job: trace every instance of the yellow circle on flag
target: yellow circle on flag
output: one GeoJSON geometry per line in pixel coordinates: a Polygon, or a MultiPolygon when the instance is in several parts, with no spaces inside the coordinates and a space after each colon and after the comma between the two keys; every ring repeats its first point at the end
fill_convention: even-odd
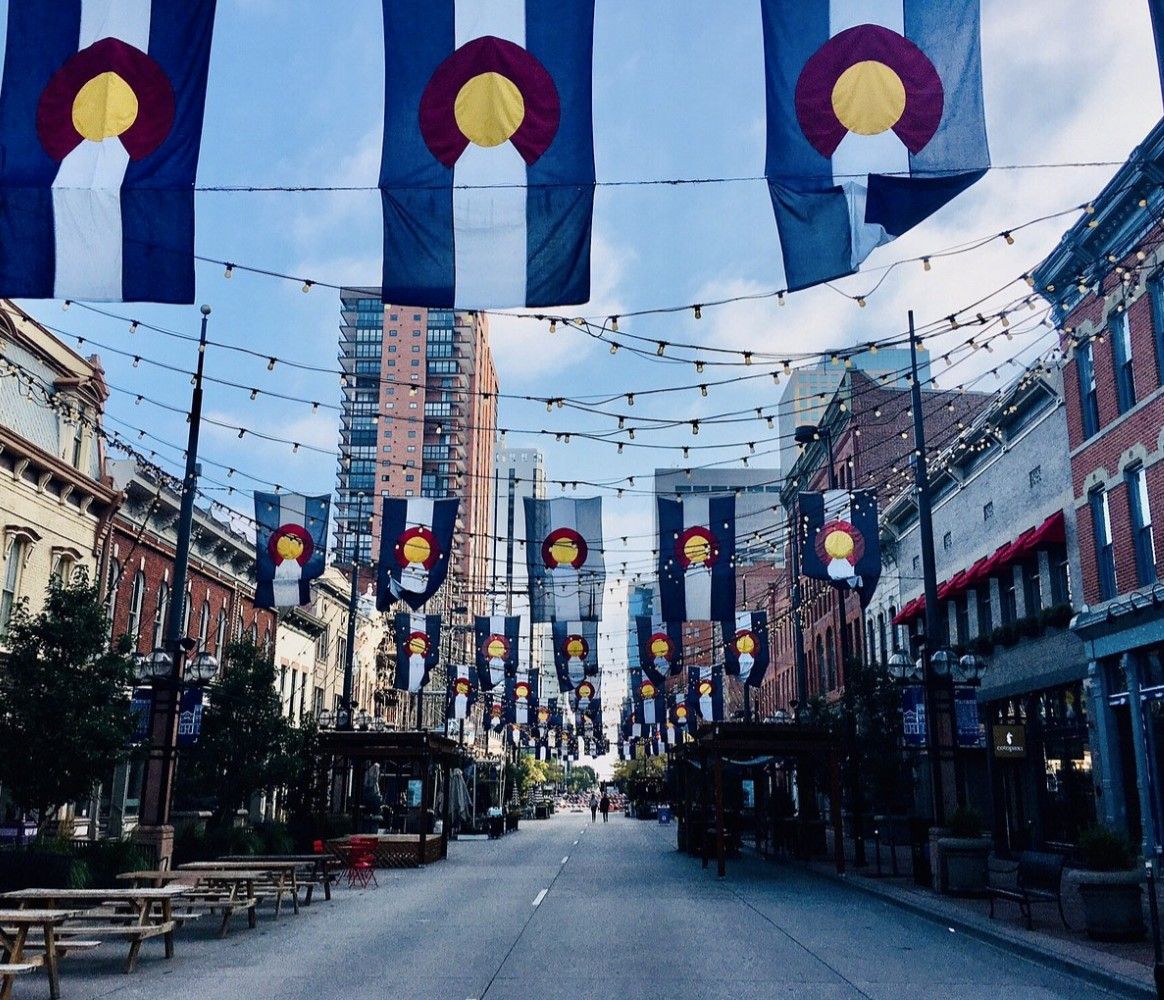
{"type": "Polygon", "coordinates": [[[882,61],[866,60],[855,64],[840,75],[832,91],[832,105],[837,118],[849,131],[864,135],[878,135],[894,127],[900,120],[906,108],[906,89],[899,75],[882,61]]]}
{"type": "Polygon", "coordinates": [[[572,566],[578,557],[579,551],[576,542],[569,538],[558,538],[549,547],[550,553],[556,565],[572,566]]]}
{"type": "Polygon", "coordinates": [[[487,72],[475,76],[466,82],[457,95],[454,107],[455,120],[463,135],[478,146],[495,147],[508,141],[523,123],[525,116],[525,102],[520,90],[510,79],[496,72],[487,72]]]}
{"type": "Polygon", "coordinates": [[[650,651],[654,657],[663,657],[667,656],[669,649],[669,643],[666,639],[660,638],[656,638],[651,642],[650,651]]]}
{"type": "Polygon", "coordinates": [[[301,539],[291,534],[284,534],[277,539],[275,548],[279,556],[284,560],[297,561],[303,553],[304,547],[303,543],[301,539]]]}
{"type": "Polygon", "coordinates": [[[507,652],[506,644],[500,638],[493,638],[487,645],[487,651],[489,656],[493,658],[504,658],[507,652]]]}
{"type": "Polygon", "coordinates": [[[756,643],[755,638],[748,633],[739,637],[736,642],[737,652],[742,655],[755,653],[756,643]]]}
{"type": "Polygon", "coordinates": [[[837,530],[830,533],[826,538],[824,544],[825,551],[832,560],[847,560],[852,556],[854,549],[854,542],[852,537],[849,533],[837,530]]]}
{"type": "Polygon", "coordinates": [[[579,658],[585,656],[585,644],[581,638],[573,637],[566,642],[566,653],[568,657],[579,658]]]}
{"type": "Polygon", "coordinates": [[[711,546],[708,538],[702,535],[696,534],[687,539],[684,545],[684,555],[689,563],[704,564],[711,558],[711,546]]]}
{"type": "Polygon", "coordinates": [[[130,85],[116,72],[108,71],[96,76],[80,88],[73,103],[72,120],[77,132],[86,139],[95,142],[121,135],[133,125],[139,114],[139,100],[130,85]]]}
{"type": "Polygon", "coordinates": [[[403,555],[408,564],[422,564],[430,558],[432,550],[431,545],[427,539],[421,535],[413,535],[403,544],[403,555]]]}

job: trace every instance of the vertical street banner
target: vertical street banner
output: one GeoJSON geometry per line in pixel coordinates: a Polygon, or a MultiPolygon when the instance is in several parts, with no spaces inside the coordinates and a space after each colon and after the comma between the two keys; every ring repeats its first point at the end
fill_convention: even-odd
{"type": "Polygon", "coordinates": [[[762,0],[767,92],[767,177],[781,244],[787,289],[796,290],[855,272],[873,250],[910,230],[982,178],[990,167],[983,99],[979,0],[881,0],[873,5],[834,0],[762,0]]]}
{"type": "Polygon", "coordinates": [[[477,687],[475,681],[475,672],[469,664],[458,664],[448,666],[448,685],[447,694],[448,704],[447,719],[466,720],[477,699],[477,687]]]}
{"type": "Polygon", "coordinates": [[[830,583],[837,587],[856,591],[864,609],[874,595],[881,571],[877,499],[873,490],[829,490],[821,492],[803,492],[799,494],[799,506],[804,534],[802,546],[802,575],[830,583]]]}
{"type": "Polygon", "coordinates": [[[474,634],[477,670],[480,687],[484,690],[491,690],[503,682],[505,676],[513,674],[517,670],[520,633],[520,616],[476,616],[474,624],[474,634]]]}
{"type": "Polygon", "coordinates": [[[598,622],[555,622],[552,627],[554,656],[560,691],[564,693],[574,691],[584,678],[597,674],[599,670],[598,649],[598,622]]]}
{"type": "Polygon", "coordinates": [[[736,584],[735,561],[736,508],[734,496],[689,495],[683,500],[658,497],[657,504],[659,534],[658,551],[658,579],[662,619],[669,622],[725,620],[734,613],[736,584]]]}
{"type": "Polygon", "coordinates": [[[715,666],[688,666],[687,707],[689,718],[694,717],[705,723],[723,720],[723,701],[722,676],[715,666]]]}
{"type": "Polygon", "coordinates": [[[527,532],[526,551],[532,620],[536,622],[571,621],[598,621],[602,616],[605,581],[601,498],[574,499],[562,498],[543,500],[526,497],[524,501],[527,532]]]}
{"type": "Polygon", "coordinates": [[[323,574],[326,563],[326,545],[330,500],[329,496],[309,497],[298,494],[255,492],[254,497],[256,527],[256,579],[255,606],[265,608],[306,606],[311,601],[310,582],[323,574]]]}
{"type": "Polygon", "coordinates": [[[532,672],[520,671],[514,676],[506,678],[506,699],[507,721],[518,726],[527,726],[535,724],[536,717],[535,713],[539,701],[538,684],[539,675],[532,672]]]}
{"type": "Polygon", "coordinates": [[[631,670],[630,674],[633,701],[636,715],[646,726],[655,727],[664,724],[666,720],[666,700],[663,688],[640,670],[631,670]]]}
{"type": "Polygon", "coordinates": [[[504,700],[501,695],[493,694],[488,694],[485,709],[485,721],[488,728],[494,732],[500,732],[505,724],[506,716],[504,700]]]}
{"type": "Polygon", "coordinates": [[[215,0],[56,0],[9,0],[0,106],[0,296],[189,304],[195,297],[194,250],[195,184],[200,148],[215,9],[215,0]]]}
{"type": "Polygon", "coordinates": [[[204,691],[200,688],[192,687],[182,690],[180,697],[177,736],[177,747],[182,748],[189,748],[196,745],[200,737],[203,714],[204,691]]]}
{"type": "Polygon", "coordinates": [[[760,687],[769,666],[769,644],[766,612],[745,612],[736,612],[734,619],[720,623],[725,657],[724,662],[725,673],[731,676],[739,676],[746,685],[760,687]]]}
{"type": "Polygon", "coordinates": [[[447,576],[459,499],[395,498],[385,497],[382,506],[381,537],[377,577],[377,609],[383,611],[388,609],[394,601],[401,600],[414,610],[419,610],[440,588],[447,576]]]}
{"type": "Polygon", "coordinates": [[[601,674],[590,677],[586,677],[572,690],[571,699],[578,718],[578,724],[582,725],[582,719],[588,716],[592,718],[600,699],[600,686],[601,674]]]}
{"type": "Polygon", "coordinates": [[[908,747],[918,748],[926,746],[927,732],[925,697],[925,688],[920,685],[905,685],[901,691],[901,700],[903,727],[903,744],[908,747]]]}
{"type": "MultiPolygon", "coordinates": [[[[685,692],[675,691],[671,697],[671,720],[679,732],[686,730],[694,734],[696,726],[696,716],[689,710],[685,692]]],[[[694,669],[689,667],[689,672],[694,669]]]]}
{"type": "Polygon", "coordinates": [[[965,685],[956,685],[954,689],[954,708],[957,746],[965,748],[977,747],[982,744],[983,737],[980,722],[976,688],[965,685]]]}
{"type": "Polygon", "coordinates": [[[397,654],[396,671],[394,685],[395,689],[412,693],[418,692],[427,684],[430,671],[438,664],[441,620],[440,615],[409,614],[401,613],[395,616],[395,641],[397,654]]]}
{"type": "Polygon", "coordinates": [[[582,303],[590,299],[590,254],[595,182],[592,115],[592,64],[594,0],[490,0],[383,0],[386,60],[385,119],[380,183],[384,218],[384,300],[434,307],[481,308],[549,306],[582,303]]]}
{"type": "Polygon", "coordinates": [[[635,620],[638,644],[639,662],[642,669],[657,685],[664,685],[667,677],[680,675],[683,668],[683,649],[682,622],[666,622],[659,612],[649,616],[637,616],[635,620]]]}

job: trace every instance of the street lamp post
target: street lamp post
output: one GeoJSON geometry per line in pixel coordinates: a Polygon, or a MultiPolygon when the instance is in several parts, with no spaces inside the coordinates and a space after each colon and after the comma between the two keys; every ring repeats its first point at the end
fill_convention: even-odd
{"type": "MultiPolygon", "coordinates": [[[[365,494],[361,491],[357,495],[355,530],[352,551],[351,576],[348,611],[347,630],[342,696],[340,713],[337,717],[337,729],[350,731],[354,725],[353,708],[354,657],[359,590],[359,553],[363,523],[363,515],[362,511],[365,494]]],[[[349,532],[352,523],[349,519],[349,532]]]]}
{"type": "Polygon", "coordinates": [[[168,668],[169,683],[155,685],[150,724],[150,750],[146,765],[142,795],[142,815],[148,821],[138,828],[137,838],[155,848],[160,863],[168,860],[172,854],[174,832],[170,822],[174,773],[177,753],[177,733],[180,695],[186,654],[196,647],[182,640],[193,513],[199,474],[198,451],[203,394],[203,376],[210,305],[203,305],[195,375],[190,407],[188,441],[175,549],[174,568],[164,646],[148,658],[157,669],[168,668]],[[167,664],[158,656],[159,652],[169,659],[167,664]]]}

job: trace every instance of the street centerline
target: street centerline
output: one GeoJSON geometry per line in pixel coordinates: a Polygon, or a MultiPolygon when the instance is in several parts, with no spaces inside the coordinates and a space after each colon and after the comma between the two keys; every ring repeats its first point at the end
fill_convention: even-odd
{"type": "Polygon", "coordinates": [[[548,889],[542,889],[538,894],[533,901],[532,906],[537,907],[544,899],[548,892],[548,889]]]}

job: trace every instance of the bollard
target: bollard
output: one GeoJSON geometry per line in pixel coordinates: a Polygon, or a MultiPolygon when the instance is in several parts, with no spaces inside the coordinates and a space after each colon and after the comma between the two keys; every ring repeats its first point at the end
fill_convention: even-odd
{"type": "Polygon", "coordinates": [[[876,858],[876,877],[882,877],[881,850],[880,831],[878,827],[873,830],[874,835],[876,858]]]}

